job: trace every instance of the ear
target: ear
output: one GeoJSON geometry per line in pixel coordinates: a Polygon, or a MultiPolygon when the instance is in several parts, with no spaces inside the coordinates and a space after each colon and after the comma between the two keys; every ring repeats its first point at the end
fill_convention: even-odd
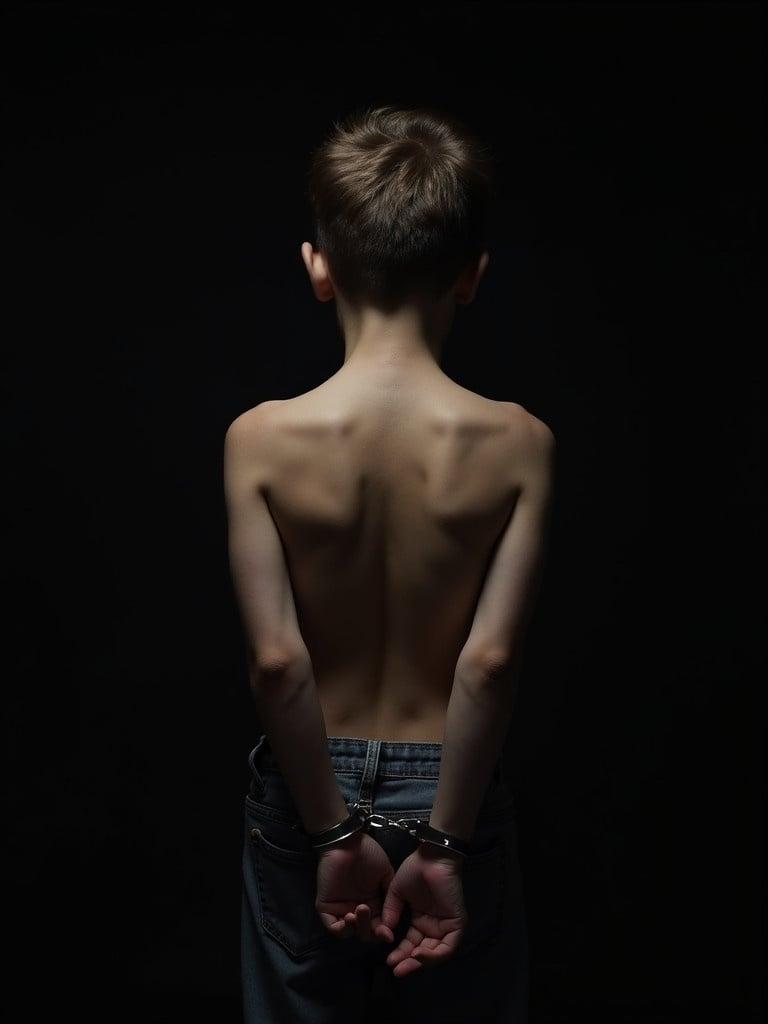
{"type": "Polygon", "coordinates": [[[318,301],[324,302],[328,301],[334,297],[334,292],[325,257],[322,252],[315,252],[310,242],[304,241],[301,246],[300,253],[308,273],[313,291],[318,301]]]}
{"type": "Polygon", "coordinates": [[[463,271],[456,284],[454,291],[455,300],[459,304],[470,304],[475,297],[479,284],[489,262],[489,252],[485,249],[481,254],[476,264],[472,264],[463,271]]]}

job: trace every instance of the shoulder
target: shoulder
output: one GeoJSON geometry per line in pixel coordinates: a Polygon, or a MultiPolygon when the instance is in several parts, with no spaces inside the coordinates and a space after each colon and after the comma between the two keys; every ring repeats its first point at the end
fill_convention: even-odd
{"type": "Polygon", "coordinates": [[[504,403],[507,408],[508,419],[507,448],[516,486],[520,493],[524,492],[534,499],[538,496],[544,505],[548,501],[554,487],[556,451],[556,441],[554,433],[547,423],[517,403],[504,403]]]}
{"type": "Polygon", "coordinates": [[[249,500],[255,486],[261,489],[268,486],[274,471],[274,408],[282,403],[278,400],[263,402],[237,416],[229,425],[225,433],[223,457],[223,476],[228,505],[249,500]]]}
{"type": "Polygon", "coordinates": [[[282,404],[280,400],[263,402],[243,412],[232,421],[226,431],[224,441],[223,461],[225,478],[228,482],[241,480],[249,482],[256,479],[262,482],[269,480],[273,471],[277,435],[275,414],[276,408],[282,404]]]}
{"type": "Polygon", "coordinates": [[[228,426],[225,435],[225,446],[229,449],[238,449],[250,447],[258,443],[260,439],[276,425],[276,409],[284,403],[280,400],[266,400],[240,414],[228,426]]]}
{"type": "Polygon", "coordinates": [[[531,454],[538,453],[544,456],[553,454],[556,447],[556,439],[553,431],[543,420],[533,414],[522,405],[514,402],[504,402],[509,435],[513,442],[531,454]]]}

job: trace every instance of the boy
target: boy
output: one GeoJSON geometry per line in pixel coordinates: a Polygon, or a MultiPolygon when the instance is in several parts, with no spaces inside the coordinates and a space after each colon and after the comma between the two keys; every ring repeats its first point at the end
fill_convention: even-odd
{"type": "Polygon", "coordinates": [[[433,109],[386,106],[348,116],[313,153],[307,183],[316,236],[300,248],[315,298],[334,302],[346,353],[340,370],[313,390],[290,400],[265,402],[238,417],[226,432],[225,457],[230,563],[248,646],[251,685],[264,735],[250,756],[253,780],[246,804],[243,916],[243,981],[246,1021],[336,1021],[374,1012],[373,987],[378,971],[398,1020],[524,1020],[527,997],[525,922],[517,874],[511,796],[502,770],[502,750],[514,705],[522,645],[541,577],[552,493],[555,445],[551,429],[516,402],[489,400],[458,385],[439,368],[441,349],[458,305],[472,302],[489,261],[485,237],[492,186],[488,153],[458,119],[433,109]]]}

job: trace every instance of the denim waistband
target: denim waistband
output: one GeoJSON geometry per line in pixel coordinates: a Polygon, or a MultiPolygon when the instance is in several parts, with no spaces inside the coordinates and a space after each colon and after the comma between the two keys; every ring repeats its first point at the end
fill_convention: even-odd
{"type": "MultiPolygon", "coordinates": [[[[327,745],[334,769],[344,771],[359,771],[365,775],[379,772],[383,775],[412,777],[417,775],[424,778],[438,779],[442,754],[442,743],[422,741],[392,741],[342,736],[327,736],[327,745]]],[[[252,770],[258,766],[262,770],[280,772],[279,765],[266,735],[262,733],[249,756],[249,762],[252,770]]],[[[495,779],[503,777],[503,748],[497,760],[493,773],[495,779]]]]}

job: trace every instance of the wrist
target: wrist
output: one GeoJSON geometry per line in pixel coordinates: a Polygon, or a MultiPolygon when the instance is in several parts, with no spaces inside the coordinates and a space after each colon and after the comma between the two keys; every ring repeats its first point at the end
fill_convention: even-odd
{"type": "Polygon", "coordinates": [[[418,848],[424,854],[430,857],[451,857],[455,860],[463,860],[462,854],[448,846],[439,846],[435,843],[427,843],[425,839],[424,841],[420,842],[418,848]]]}
{"type": "Polygon", "coordinates": [[[351,835],[345,837],[319,849],[317,851],[320,856],[335,849],[353,849],[360,845],[364,829],[360,829],[351,835]]]}
{"type": "Polygon", "coordinates": [[[421,841],[417,849],[424,856],[429,859],[446,859],[455,862],[463,862],[464,858],[463,855],[447,847],[441,847],[433,843],[425,841],[421,841]]]}

